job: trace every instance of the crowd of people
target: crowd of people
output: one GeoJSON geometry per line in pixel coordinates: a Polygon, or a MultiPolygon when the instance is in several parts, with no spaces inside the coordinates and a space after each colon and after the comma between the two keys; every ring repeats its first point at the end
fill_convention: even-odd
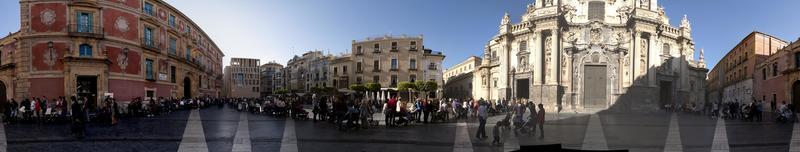
{"type": "Polygon", "coordinates": [[[222,109],[226,104],[239,111],[301,120],[311,119],[315,122],[328,122],[334,124],[341,130],[353,130],[364,129],[380,125],[373,115],[381,112],[385,117],[383,125],[390,127],[397,127],[442,122],[452,122],[460,120],[478,120],[479,126],[476,137],[480,139],[486,139],[486,126],[488,117],[494,115],[505,115],[505,119],[498,121],[494,130],[496,143],[501,129],[511,130],[511,124],[515,133],[535,134],[537,123],[542,137],[545,111],[542,104],[538,105],[538,112],[535,103],[524,100],[504,100],[492,101],[480,99],[447,99],[418,97],[410,100],[395,96],[385,100],[367,97],[359,94],[336,94],[338,95],[278,96],[262,98],[210,98],[212,97],[179,99],[173,98],[146,98],[137,97],[127,102],[118,102],[114,97],[104,97],[101,102],[92,102],[86,97],[59,97],[51,99],[44,97],[34,97],[18,102],[12,99],[0,104],[5,123],[70,123],[75,137],[82,138],[86,135],[87,123],[94,123],[100,125],[113,126],[119,123],[120,118],[133,117],[153,117],[169,114],[174,111],[208,107],[215,105],[222,109]]]}
{"type": "Polygon", "coordinates": [[[5,102],[0,103],[0,111],[3,115],[3,123],[9,124],[18,123],[47,124],[63,124],[67,123],[71,125],[73,134],[78,138],[83,138],[86,134],[87,124],[92,123],[102,126],[113,126],[117,124],[121,117],[150,117],[167,114],[173,111],[194,108],[201,108],[206,107],[211,104],[221,104],[222,99],[216,98],[194,98],[178,99],[172,98],[168,99],[162,98],[145,100],[140,97],[133,98],[130,102],[127,102],[123,105],[114,98],[109,96],[103,97],[102,101],[97,103],[91,102],[88,97],[83,96],[59,97],[51,99],[43,96],[27,98],[19,102],[14,99],[10,99],[5,102]]]}

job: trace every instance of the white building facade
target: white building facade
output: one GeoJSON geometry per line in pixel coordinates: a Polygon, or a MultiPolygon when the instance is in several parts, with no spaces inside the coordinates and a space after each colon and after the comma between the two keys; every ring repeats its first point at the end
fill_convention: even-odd
{"type": "Polygon", "coordinates": [[[563,108],[576,110],[618,108],[622,110],[647,110],[656,109],[666,104],[673,104],[704,101],[705,65],[702,60],[702,54],[699,61],[694,60],[694,42],[691,36],[691,26],[685,15],[679,27],[671,26],[663,8],[658,6],[657,0],[536,0],[534,4],[530,4],[518,23],[512,23],[510,16],[506,14],[501,21],[498,32],[485,46],[484,59],[476,75],[480,82],[477,86],[480,91],[474,93],[475,98],[496,99],[529,99],[536,103],[543,103],[546,107],[553,108],[559,105],[563,108]]]}

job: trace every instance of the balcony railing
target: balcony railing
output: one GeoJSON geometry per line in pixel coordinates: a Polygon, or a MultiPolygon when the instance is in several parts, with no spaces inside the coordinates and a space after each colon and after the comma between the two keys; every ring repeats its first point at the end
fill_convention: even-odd
{"type": "Polygon", "coordinates": [[[398,52],[398,48],[397,47],[393,47],[389,50],[392,52],[398,52]]]}
{"type": "Polygon", "coordinates": [[[160,52],[160,51],[162,48],[161,44],[159,43],[155,40],[151,38],[141,38],[141,46],[146,49],[149,50],[156,52],[160,52]]]}
{"type": "Polygon", "coordinates": [[[428,69],[431,70],[437,70],[437,67],[435,66],[428,66],[428,69]]]}
{"type": "Polygon", "coordinates": [[[100,38],[104,38],[104,32],[102,27],[100,26],[85,25],[77,24],[69,24],[68,29],[69,27],[68,34],[71,36],[85,37],[100,38]]]}
{"type": "Polygon", "coordinates": [[[378,50],[377,48],[373,50],[373,53],[380,53],[381,52],[379,48],[378,50]]]}

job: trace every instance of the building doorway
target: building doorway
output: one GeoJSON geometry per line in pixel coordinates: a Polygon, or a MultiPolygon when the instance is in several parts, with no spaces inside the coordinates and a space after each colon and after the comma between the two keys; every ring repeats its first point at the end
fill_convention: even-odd
{"type": "Polygon", "coordinates": [[[606,66],[602,65],[588,65],[584,67],[584,96],[584,108],[606,108],[607,100],[607,73],[606,66]]]}
{"type": "Polygon", "coordinates": [[[668,81],[661,81],[659,84],[660,91],[659,92],[659,103],[660,107],[664,107],[664,105],[670,104],[674,104],[672,97],[672,82],[668,81]]]}
{"type": "Polygon", "coordinates": [[[96,107],[97,97],[97,77],[95,76],[78,76],[76,81],[76,87],[77,95],[79,99],[85,97],[87,100],[85,104],[93,109],[97,108],[96,107]]]}
{"type": "Polygon", "coordinates": [[[0,81],[0,103],[6,103],[8,98],[7,97],[6,91],[7,92],[6,86],[4,82],[0,81]]]}
{"type": "Polygon", "coordinates": [[[520,98],[529,99],[529,95],[530,81],[529,79],[517,79],[516,84],[516,98],[520,98]]]}
{"type": "MultiPolygon", "coordinates": [[[[792,99],[791,104],[795,107],[791,107],[791,108],[795,108],[791,110],[797,111],[798,109],[798,105],[800,105],[800,81],[795,81],[792,86],[792,90],[791,95],[792,99]]],[[[775,103],[779,105],[783,103],[775,103]]],[[[783,102],[782,100],[781,102],[783,102]]]]}
{"type": "Polygon", "coordinates": [[[183,86],[184,90],[183,89],[184,94],[184,98],[189,98],[193,97],[191,95],[191,80],[187,77],[186,77],[183,82],[183,86]]]}

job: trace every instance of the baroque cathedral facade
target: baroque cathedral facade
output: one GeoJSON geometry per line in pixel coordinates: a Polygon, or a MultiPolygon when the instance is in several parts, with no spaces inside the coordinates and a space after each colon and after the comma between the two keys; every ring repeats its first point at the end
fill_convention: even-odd
{"type": "Polygon", "coordinates": [[[658,6],[658,0],[536,0],[533,4],[529,4],[519,23],[513,23],[508,13],[503,16],[497,35],[491,38],[484,48],[484,59],[475,74],[477,88],[474,97],[493,100],[527,99],[535,103],[543,103],[546,107],[554,109],[559,106],[565,110],[585,111],[611,109],[642,111],[654,110],[670,104],[705,103],[704,84],[707,71],[701,49],[698,60],[694,59],[695,49],[691,34],[691,24],[684,15],[678,27],[671,26],[662,6],[658,6]]]}

